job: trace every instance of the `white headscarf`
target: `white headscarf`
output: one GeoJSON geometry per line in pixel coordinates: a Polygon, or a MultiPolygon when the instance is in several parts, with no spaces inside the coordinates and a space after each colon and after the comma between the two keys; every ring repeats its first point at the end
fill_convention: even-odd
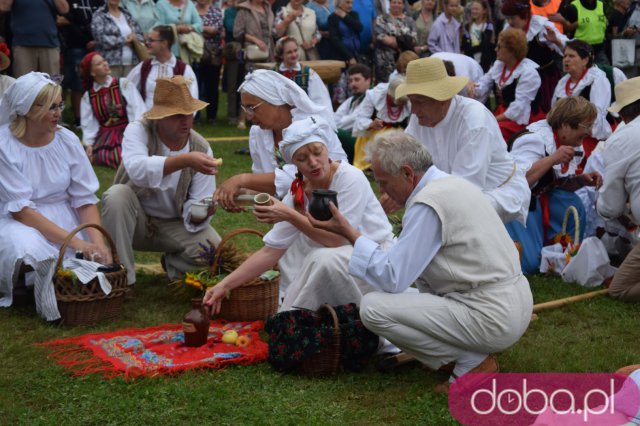
{"type": "Polygon", "coordinates": [[[320,117],[311,116],[298,121],[293,122],[290,126],[283,130],[283,139],[279,144],[279,148],[284,160],[291,165],[292,157],[298,149],[310,143],[319,142],[327,146],[327,142],[325,138],[326,131],[330,130],[329,125],[325,120],[320,117]]]}
{"type": "Polygon", "coordinates": [[[18,78],[9,88],[4,94],[0,103],[0,125],[4,125],[10,123],[18,116],[25,116],[31,108],[36,98],[44,86],[48,84],[53,85],[58,85],[45,73],[35,72],[31,72],[18,78]]]}
{"type": "Polygon", "coordinates": [[[322,106],[313,103],[303,89],[298,86],[295,82],[275,71],[259,69],[247,74],[244,81],[238,89],[238,92],[247,92],[273,105],[277,106],[286,104],[295,107],[292,111],[293,121],[313,115],[322,117],[330,125],[332,130],[336,129],[333,112],[322,106]]]}

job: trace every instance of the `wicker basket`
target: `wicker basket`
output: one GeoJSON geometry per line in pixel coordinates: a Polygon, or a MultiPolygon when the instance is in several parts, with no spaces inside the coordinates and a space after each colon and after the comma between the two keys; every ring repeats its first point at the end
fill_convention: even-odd
{"type": "Polygon", "coordinates": [[[313,377],[320,376],[326,376],[335,374],[338,370],[340,366],[341,356],[341,337],[339,321],[336,313],[333,307],[327,304],[323,304],[315,314],[316,324],[319,328],[327,316],[324,311],[327,312],[332,321],[333,333],[330,343],[324,347],[316,354],[304,360],[300,367],[300,373],[304,375],[313,377]]]}
{"type": "Polygon", "coordinates": [[[104,273],[112,286],[112,290],[109,295],[105,295],[100,286],[97,277],[85,285],[71,279],[59,276],[58,272],[62,267],[65,252],[72,238],[79,232],[86,228],[91,227],[100,231],[108,241],[114,263],[119,265],[119,260],[112,240],[108,233],[100,226],[93,224],[84,224],[71,231],[61,246],[53,280],[54,287],[59,311],[61,315],[61,323],[68,326],[91,325],[118,317],[128,287],[126,270],[122,265],[120,271],[104,273]]]}
{"type": "MultiPolygon", "coordinates": [[[[258,277],[231,291],[228,298],[223,299],[219,316],[228,321],[248,321],[265,320],[276,313],[278,307],[279,285],[280,276],[270,281],[263,280],[258,277]]],[[[246,228],[242,228],[228,233],[221,241],[216,249],[216,253],[214,261],[211,267],[212,274],[218,274],[218,263],[223,249],[226,243],[232,238],[240,234],[249,233],[263,237],[264,234],[257,230],[246,228]]]]}
{"type": "MultiPolygon", "coordinates": [[[[343,69],[346,65],[344,61],[332,60],[317,60],[313,61],[300,61],[301,65],[309,66],[312,69],[319,75],[325,84],[332,84],[338,82],[340,78],[343,69]]],[[[267,63],[256,63],[256,68],[272,70],[277,64],[273,62],[269,62],[267,63]]]]}

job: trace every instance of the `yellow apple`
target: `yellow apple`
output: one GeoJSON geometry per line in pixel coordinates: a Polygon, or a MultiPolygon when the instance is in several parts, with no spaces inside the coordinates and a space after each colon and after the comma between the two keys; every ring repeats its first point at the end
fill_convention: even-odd
{"type": "Polygon", "coordinates": [[[238,333],[234,330],[228,330],[226,331],[225,331],[222,337],[222,342],[225,343],[231,344],[235,344],[236,341],[238,337],[238,333]]]}

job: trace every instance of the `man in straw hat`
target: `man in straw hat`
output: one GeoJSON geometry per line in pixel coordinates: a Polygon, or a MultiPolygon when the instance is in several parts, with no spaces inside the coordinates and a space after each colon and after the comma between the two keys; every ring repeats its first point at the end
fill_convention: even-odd
{"type": "Polygon", "coordinates": [[[457,95],[468,81],[468,77],[448,76],[443,61],[437,58],[425,58],[411,61],[407,68],[406,82],[398,87],[395,94],[396,98],[408,96],[411,102],[412,114],[406,132],[422,143],[432,155],[434,165],[446,173],[463,177],[481,188],[504,223],[516,219],[524,224],[528,210],[530,195],[530,190],[523,171],[518,169],[515,162],[508,152],[495,117],[485,106],[475,100],[457,95]]]}
{"type": "Polygon", "coordinates": [[[380,134],[365,149],[380,190],[406,209],[402,224],[403,228],[395,244],[389,250],[357,231],[335,206],[331,206],[333,219],[323,222],[310,218],[311,225],[342,235],[354,246],[349,264],[349,273],[374,287],[377,291],[365,294],[360,303],[361,318],[367,328],[416,358],[434,371],[450,363],[455,363],[450,381],[437,385],[436,391],[446,392],[454,379],[470,372],[497,372],[497,360],[489,354],[504,350],[515,343],[526,330],[531,317],[532,295],[526,278],[521,272],[517,251],[495,211],[479,188],[464,179],[444,173],[433,164],[429,152],[411,136],[398,130],[380,134]],[[402,293],[415,281],[421,293],[402,293]]]}
{"type": "MultiPolygon", "coordinates": [[[[624,126],[616,131],[606,142],[606,148],[603,153],[604,171],[604,184],[600,191],[599,198],[596,205],[598,213],[606,219],[620,219],[630,229],[640,223],[640,144],[637,137],[640,132],[640,76],[619,83],[615,87],[615,96],[616,100],[609,109],[610,112],[618,113],[624,122],[624,126]],[[626,213],[631,213],[629,218],[626,213]]],[[[640,244],[636,244],[613,277],[609,290],[611,296],[627,302],[640,302],[640,244]]]]}
{"type": "Polygon", "coordinates": [[[128,272],[129,285],[135,282],[135,275],[133,249],[164,252],[163,264],[170,278],[179,277],[182,273],[202,266],[198,261],[199,243],[207,244],[207,240],[216,245],[221,241],[217,232],[208,224],[216,208],[204,199],[212,195],[216,187],[215,175],[221,162],[213,158],[211,149],[207,141],[193,130],[193,113],[204,108],[207,104],[191,97],[187,80],[182,76],[157,79],[153,106],[141,119],[129,124],[125,131],[122,146],[122,161],[112,186],[104,193],[102,214],[104,225],[114,239],[120,259],[128,272]]]}

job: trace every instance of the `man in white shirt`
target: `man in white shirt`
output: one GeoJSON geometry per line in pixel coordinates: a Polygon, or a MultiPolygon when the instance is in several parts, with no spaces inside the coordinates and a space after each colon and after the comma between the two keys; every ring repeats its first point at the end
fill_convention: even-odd
{"type": "MultiPolygon", "coordinates": [[[[606,219],[614,219],[621,218],[620,222],[625,223],[628,230],[640,223],[640,144],[638,144],[638,135],[640,131],[640,77],[636,77],[615,85],[616,102],[609,108],[610,112],[618,113],[625,123],[624,127],[615,133],[607,140],[606,148],[602,154],[604,165],[604,184],[601,189],[596,206],[598,213],[606,219]]],[[[636,244],[615,274],[609,288],[609,294],[618,299],[629,302],[640,302],[640,244],[636,244]]]]}
{"type": "Polygon", "coordinates": [[[190,65],[183,62],[172,54],[171,48],[175,41],[175,36],[172,28],[167,25],[160,25],[153,28],[149,33],[146,42],[149,52],[153,57],[142,62],[135,66],[127,76],[128,81],[137,87],[145,103],[148,110],[153,106],[153,98],[156,85],[156,79],[164,77],[171,77],[175,75],[182,75],[189,83],[189,90],[193,99],[199,99],[198,86],[195,74],[190,65]]]}
{"type": "Polygon", "coordinates": [[[353,163],[354,151],[354,147],[356,139],[353,135],[353,128],[358,117],[359,109],[365,96],[371,85],[372,73],[371,69],[367,65],[361,64],[356,64],[349,67],[348,72],[348,85],[350,90],[353,95],[344,101],[334,113],[335,120],[338,130],[338,136],[343,147],[348,157],[350,163],[353,163]]]}
{"type": "Polygon", "coordinates": [[[478,188],[464,179],[444,173],[432,164],[431,156],[421,143],[403,132],[393,131],[378,135],[366,148],[374,175],[382,191],[406,208],[402,223],[402,230],[395,244],[388,251],[353,228],[336,207],[332,204],[333,219],[323,222],[310,219],[312,225],[342,235],[354,246],[349,265],[349,273],[377,289],[361,299],[360,315],[366,327],[434,370],[455,362],[450,381],[436,386],[436,391],[448,393],[449,383],[469,372],[498,372],[497,360],[489,354],[505,350],[520,338],[529,324],[532,308],[532,295],[526,278],[521,273],[517,250],[492,206],[478,188]],[[402,293],[415,281],[420,293],[402,293]]]}
{"type": "MultiPolygon", "coordinates": [[[[432,155],[434,165],[444,172],[464,178],[478,186],[487,197],[504,223],[516,220],[524,224],[527,216],[530,198],[530,190],[523,171],[517,168],[515,161],[508,152],[495,117],[485,106],[475,100],[457,95],[468,81],[468,77],[456,76],[448,76],[443,61],[437,58],[424,58],[412,61],[408,64],[406,83],[399,86],[395,93],[396,98],[408,96],[411,102],[412,115],[405,131],[422,143],[432,155]]],[[[382,204],[387,209],[387,203],[382,204]]]]}
{"type": "Polygon", "coordinates": [[[188,82],[181,76],[158,79],[152,108],[144,114],[142,119],[129,124],[125,131],[122,146],[122,161],[113,184],[103,195],[102,221],[105,227],[113,238],[121,261],[128,271],[128,281],[131,286],[136,281],[133,250],[164,252],[163,265],[170,279],[178,278],[185,272],[202,267],[200,244],[218,244],[221,238],[208,222],[215,211],[215,205],[205,203],[205,198],[210,197],[216,189],[215,175],[220,161],[213,158],[211,148],[205,139],[193,130],[193,114],[208,105],[192,97],[188,88],[188,82]]]}

